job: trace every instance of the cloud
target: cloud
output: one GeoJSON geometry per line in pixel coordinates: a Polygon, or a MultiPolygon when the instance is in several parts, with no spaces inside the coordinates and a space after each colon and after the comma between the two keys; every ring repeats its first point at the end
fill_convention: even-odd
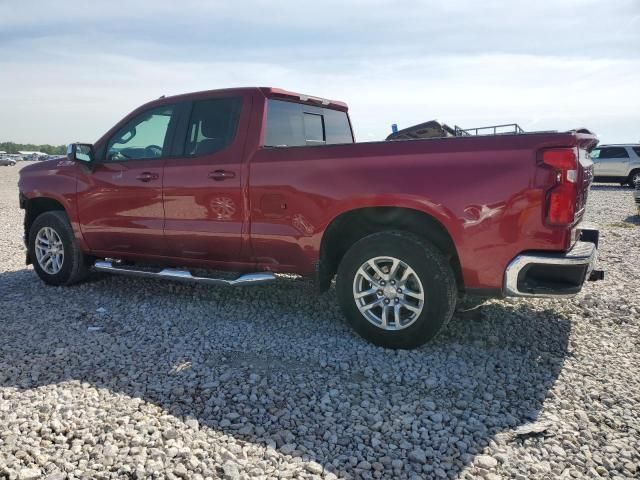
{"type": "Polygon", "coordinates": [[[634,0],[579,0],[524,2],[379,2],[266,2],[152,1],[134,2],[0,2],[0,72],[1,138],[7,140],[61,143],[74,140],[93,141],[132,108],[159,95],[233,86],[270,85],[347,101],[359,140],[384,138],[392,122],[405,126],[434,118],[464,126],[517,121],[526,129],[566,129],[584,125],[596,130],[604,141],[640,141],[640,99],[636,87],[640,73],[640,4],[634,0]]]}

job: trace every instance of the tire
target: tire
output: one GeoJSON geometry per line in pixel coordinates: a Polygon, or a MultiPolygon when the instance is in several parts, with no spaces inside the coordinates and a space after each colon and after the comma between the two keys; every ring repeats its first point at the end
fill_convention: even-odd
{"type": "Polygon", "coordinates": [[[457,288],[454,274],[446,257],[435,247],[418,236],[405,232],[390,231],[372,234],[356,242],[347,252],[339,265],[336,282],[338,300],[348,322],[360,336],[379,346],[394,349],[411,349],[422,345],[434,337],[445,326],[452,316],[456,306],[457,288]],[[375,263],[383,277],[371,267],[375,263]],[[419,297],[420,288],[422,292],[422,303],[419,297]],[[392,270],[398,261],[394,276],[392,270]],[[372,308],[364,308],[372,304],[377,304],[372,308]],[[383,306],[388,309],[385,316],[383,306]],[[400,305],[397,311],[396,304],[400,305]]]}
{"type": "Polygon", "coordinates": [[[640,184],[640,170],[635,170],[630,173],[630,174],[627,180],[626,184],[632,188],[635,188],[636,184],[636,183],[640,184]]]}
{"type": "Polygon", "coordinates": [[[88,276],[87,259],[78,245],[67,217],[63,211],[48,211],[38,216],[32,224],[29,233],[29,252],[35,271],[42,281],[49,285],[59,286],[76,284],[88,276]],[[50,255],[46,257],[41,247],[37,252],[36,242],[42,247],[47,248],[45,242],[39,240],[39,235],[42,231],[41,238],[46,239],[48,233],[52,244],[61,246],[55,250],[63,253],[61,261],[58,255],[50,255]],[[52,256],[58,259],[59,268],[49,260],[52,256]]]}

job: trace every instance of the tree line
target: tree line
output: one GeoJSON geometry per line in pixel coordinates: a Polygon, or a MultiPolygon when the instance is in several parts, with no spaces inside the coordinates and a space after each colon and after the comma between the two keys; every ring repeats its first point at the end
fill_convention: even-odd
{"type": "Polygon", "coordinates": [[[12,142],[0,142],[0,151],[4,151],[9,154],[16,154],[20,151],[37,151],[52,155],[64,155],[66,152],[66,145],[51,145],[47,144],[41,145],[16,143],[12,142]]]}

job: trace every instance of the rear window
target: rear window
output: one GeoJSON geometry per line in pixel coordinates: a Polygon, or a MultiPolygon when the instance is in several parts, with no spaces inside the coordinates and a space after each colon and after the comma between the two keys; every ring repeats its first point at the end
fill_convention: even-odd
{"type": "Polygon", "coordinates": [[[628,158],[629,156],[627,150],[623,147],[603,147],[599,149],[599,154],[595,155],[596,156],[592,155],[592,157],[597,158],[607,159],[616,158],[628,158]]]}
{"type": "Polygon", "coordinates": [[[303,113],[304,125],[304,138],[307,143],[325,143],[325,132],[323,120],[323,116],[319,114],[303,113]]]}
{"type": "Polygon", "coordinates": [[[329,144],[352,143],[354,141],[347,113],[329,109],[323,109],[323,114],[326,137],[329,144]]]}
{"type": "Polygon", "coordinates": [[[347,112],[277,100],[267,100],[267,118],[265,146],[274,147],[353,143],[353,138],[347,112]]]}

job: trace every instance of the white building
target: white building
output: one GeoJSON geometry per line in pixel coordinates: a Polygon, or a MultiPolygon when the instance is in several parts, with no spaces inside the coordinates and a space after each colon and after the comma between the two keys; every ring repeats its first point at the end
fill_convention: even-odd
{"type": "Polygon", "coordinates": [[[42,152],[34,151],[18,151],[18,154],[21,156],[26,160],[37,160],[44,157],[47,157],[48,154],[42,152]]]}
{"type": "Polygon", "coordinates": [[[42,152],[34,151],[18,151],[18,154],[25,156],[46,156],[47,154],[42,152]]]}

